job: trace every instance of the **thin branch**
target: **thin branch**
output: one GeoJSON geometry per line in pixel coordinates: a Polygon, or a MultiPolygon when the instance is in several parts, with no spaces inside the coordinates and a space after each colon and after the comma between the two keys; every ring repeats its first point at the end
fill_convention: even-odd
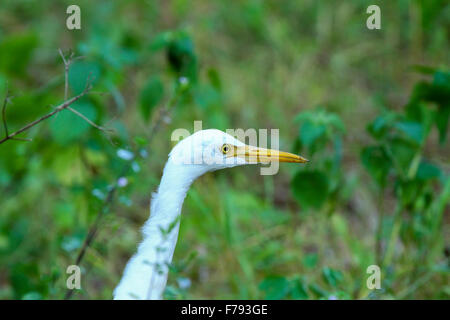
{"type": "Polygon", "coordinates": [[[29,138],[23,138],[13,137],[15,138],[10,138],[11,140],[20,141],[24,141],[29,142],[33,140],[29,138]]]}
{"type": "Polygon", "coordinates": [[[78,265],[82,260],[85,254],[86,250],[89,246],[94,238],[97,232],[98,228],[102,215],[108,211],[109,206],[112,202],[114,198],[114,194],[117,188],[117,184],[115,184],[109,191],[105,200],[104,204],[96,217],[96,219],[86,238],[80,251],[77,257],[75,264],[78,265]]]}
{"type": "Polygon", "coordinates": [[[8,103],[12,97],[9,94],[9,89],[7,84],[6,86],[6,92],[4,101],[2,109],[2,119],[5,132],[5,139],[8,139],[20,141],[31,141],[31,139],[21,138],[14,138],[9,135],[7,124],[6,115],[6,108],[8,103]]]}
{"type": "Polygon", "coordinates": [[[87,122],[92,126],[102,131],[114,132],[113,131],[112,129],[108,129],[100,126],[91,121],[91,120],[78,111],[70,107],[67,107],[68,111],[69,110],[86,121],[87,122]]]}
{"type": "MultiPolygon", "coordinates": [[[[113,201],[115,192],[118,186],[116,182],[108,192],[105,200],[101,208],[98,212],[96,218],[94,222],[89,229],[88,233],[78,254],[74,265],[79,265],[82,261],[88,248],[93,241],[97,233],[102,216],[108,211],[110,205],[113,201]]],[[[74,289],[67,289],[64,299],[69,301],[74,291],[74,289]]],[[[128,166],[125,166],[122,171],[123,175],[128,171],[128,166]]]]}
{"type": "MultiPolygon", "coordinates": [[[[67,59],[61,49],[60,47],[59,49],[59,53],[63,61],[64,65],[64,76],[65,80],[64,93],[64,99],[67,100],[69,85],[68,77],[71,64],[75,61],[75,60],[84,58],[83,56],[75,57],[74,56],[74,52],[70,52],[69,56],[67,59]]],[[[67,108],[67,109],[84,120],[89,124],[99,130],[105,133],[112,132],[114,131],[111,129],[107,129],[103,127],[96,124],[80,112],[70,107],[67,108]]],[[[90,80],[89,78],[88,81],[90,80]]]]}
{"type": "Polygon", "coordinates": [[[14,137],[17,135],[29,129],[44,120],[65,109],[69,110],[96,128],[104,132],[113,131],[97,125],[81,113],[70,107],[70,105],[81,98],[89,92],[90,92],[92,88],[91,83],[91,79],[88,78],[87,80],[85,89],[81,93],[74,97],[68,100],[68,92],[69,88],[68,83],[68,75],[71,63],[74,61],[83,57],[74,57],[74,53],[72,51],[68,58],[65,57],[61,49],[59,49],[59,53],[61,56],[64,63],[65,73],[65,77],[64,102],[56,107],[53,111],[26,125],[20,129],[10,134],[8,130],[6,118],[6,109],[8,102],[9,98],[9,91],[7,87],[7,90],[2,109],[2,117],[3,125],[5,129],[5,137],[0,140],[0,145],[8,140],[31,141],[31,139],[14,137]]]}
{"type": "Polygon", "coordinates": [[[9,89],[7,85],[5,97],[2,109],[2,115],[3,123],[5,130],[5,136],[7,137],[9,136],[8,131],[6,119],[6,108],[8,103],[9,95],[9,89]]]}
{"type": "Polygon", "coordinates": [[[64,55],[61,49],[59,47],[59,53],[63,61],[65,70],[65,85],[64,96],[64,100],[67,100],[68,92],[68,79],[69,67],[71,62],[69,59],[69,62],[66,60],[64,55]]]}
{"type": "Polygon", "coordinates": [[[8,140],[22,140],[24,139],[14,138],[14,137],[19,134],[27,130],[36,125],[44,120],[65,109],[78,100],[90,92],[91,87],[90,83],[87,83],[85,89],[78,95],[70,99],[59,105],[51,112],[26,125],[20,129],[10,134],[9,134],[4,138],[0,140],[0,144],[1,144],[8,140]]]}

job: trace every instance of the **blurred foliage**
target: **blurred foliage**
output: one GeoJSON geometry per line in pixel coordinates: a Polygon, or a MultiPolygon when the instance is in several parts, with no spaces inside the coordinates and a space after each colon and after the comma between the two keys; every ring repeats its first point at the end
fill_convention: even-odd
{"type": "Polygon", "coordinates": [[[203,120],[203,128],[280,128],[280,149],[299,153],[312,161],[304,166],[282,164],[276,176],[260,176],[257,167],[238,168],[210,173],[196,181],[189,192],[184,205],[179,238],[166,292],[166,298],[307,299],[449,299],[449,234],[450,175],[448,138],[450,109],[449,32],[450,5],[444,1],[399,1],[380,4],[382,13],[382,29],[370,31],[365,26],[367,1],[186,1],[77,1],[82,11],[82,30],[69,31],[65,27],[67,1],[2,0],[0,4],[0,99],[5,96],[7,83],[14,97],[5,112],[10,133],[50,111],[64,99],[64,67],[57,49],[72,50],[81,58],[71,65],[69,76],[69,95],[78,94],[90,80],[95,91],[72,106],[91,120],[114,131],[105,135],[66,109],[22,134],[33,142],[8,141],[0,145],[0,299],[62,299],[66,291],[66,268],[73,263],[88,231],[114,187],[118,190],[101,223],[97,237],[82,263],[82,289],[73,298],[86,299],[110,299],[126,263],[140,239],[139,229],[148,217],[150,193],[158,186],[162,168],[171,149],[170,134],[176,128],[193,129],[193,120],[203,120]],[[378,263],[382,271],[382,290],[367,290],[367,266],[378,263]]]}

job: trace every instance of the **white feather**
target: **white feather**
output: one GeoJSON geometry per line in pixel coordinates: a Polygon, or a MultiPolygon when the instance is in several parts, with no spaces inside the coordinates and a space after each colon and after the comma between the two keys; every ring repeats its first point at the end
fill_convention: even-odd
{"type": "Polygon", "coordinates": [[[211,129],[199,131],[181,141],[173,148],[163,171],[163,175],[158,190],[152,197],[150,217],[142,229],[143,240],[138,247],[137,252],[126,265],[122,279],[114,291],[114,299],[162,299],[168,276],[168,266],[171,262],[178,236],[181,208],[189,187],[196,178],[209,171],[246,164],[244,160],[234,159],[225,161],[224,155],[219,151],[224,142],[239,146],[245,145],[231,136],[219,130],[211,129]]]}

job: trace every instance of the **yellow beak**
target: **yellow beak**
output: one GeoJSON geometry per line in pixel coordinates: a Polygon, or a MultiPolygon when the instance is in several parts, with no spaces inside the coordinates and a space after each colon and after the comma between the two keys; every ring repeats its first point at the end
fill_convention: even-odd
{"type": "Polygon", "coordinates": [[[265,163],[275,161],[282,162],[301,163],[305,163],[310,161],[299,155],[294,154],[273,149],[268,149],[250,146],[245,146],[237,147],[235,146],[229,156],[238,157],[242,158],[251,163],[265,163]]]}

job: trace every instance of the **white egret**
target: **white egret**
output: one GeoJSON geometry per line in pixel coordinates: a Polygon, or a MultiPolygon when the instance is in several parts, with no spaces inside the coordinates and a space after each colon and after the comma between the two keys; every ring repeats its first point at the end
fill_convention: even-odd
{"type": "Polygon", "coordinates": [[[143,227],[143,240],[138,247],[137,252],[126,265],[122,279],[114,291],[114,299],[161,299],[165,288],[168,274],[168,266],[172,259],[178,236],[179,226],[179,219],[183,202],[190,186],[195,179],[207,172],[225,168],[248,164],[265,163],[273,161],[303,163],[309,161],[300,156],[290,153],[250,146],[219,130],[210,129],[199,131],[180,141],[172,150],[165,166],[158,190],[152,197],[150,217],[143,227]]]}

